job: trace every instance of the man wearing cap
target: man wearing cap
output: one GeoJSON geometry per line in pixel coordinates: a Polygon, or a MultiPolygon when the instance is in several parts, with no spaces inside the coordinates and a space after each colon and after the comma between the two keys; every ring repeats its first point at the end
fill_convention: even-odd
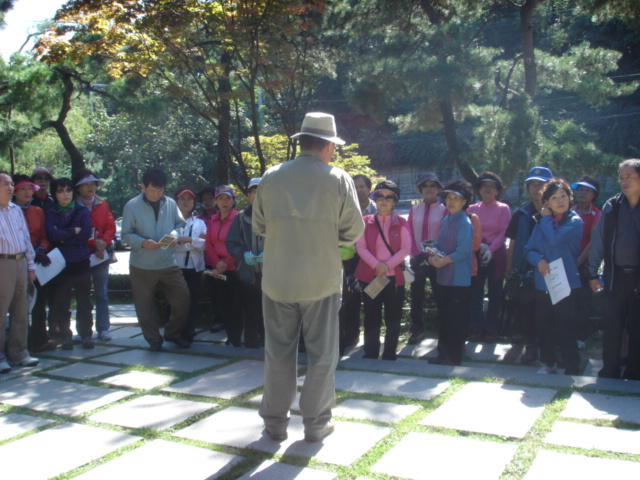
{"type": "Polygon", "coordinates": [[[602,349],[603,367],[598,373],[598,377],[611,378],[620,378],[622,371],[620,358],[623,333],[626,326],[628,334],[628,345],[627,360],[623,378],[640,381],[640,207],[640,159],[628,159],[619,165],[619,181],[622,192],[608,200],[603,207],[601,216],[591,238],[591,244],[588,260],[588,268],[591,278],[589,283],[593,293],[603,291],[602,314],[604,321],[603,350],[602,349]],[[598,269],[604,260],[603,286],[598,279],[598,269]]]}
{"type": "Polygon", "coordinates": [[[263,275],[263,303],[265,323],[265,387],[260,413],[264,421],[266,431],[274,441],[286,440],[290,408],[296,393],[298,337],[302,328],[308,357],[308,367],[301,393],[300,406],[307,441],[320,441],[334,431],[331,410],[335,400],[334,374],[338,359],[339,339],[338,312],[341,304],[342,270],[339,246],[354,244],[363,233],[364,225],[353,181],[345,171],[329,165],[334,153],[335,144],[344,145],[344,141],[337,137],[334,116],[324,113],[308,113],[303,120],[301,132],[291,138],[299,138],[301,152],[295,159],[270,168],[261,179],[253,210],[253,228],[256,233],[265,236],[263,275]]]}
{"type": "Polygon", "coordinates": [[[127,202],[123,211],[122,234],[123,240],[131,247],[130,260],[130,276],[137,317],[145,339],[150,345],[149,350],[153,352],[162,351],[163,338],[159,331],[158,319],[154,318],[152,305],[156,289],[161,288],[170,306],[171,312],[169,321],[164,330],[164,340],[172,342],[181,348],[188,348],[191,344],[180,336],[187,318],[190,302],[190,294],[181,270],[177,264],[175,256],[175,245],[181,238],[185,222],[174,200],[164,195],[166,176],[163,170],[158,167],[150,167],[145,171],[142,181],[142,193],[127,202]],[[167,246],[162,246],[159,242],[166,234],[176,238],[167,246]]]}
{"type": "Polygon", "coordinates": [[[427,256],[422,253],[421,245],[425,241],[436,242],[441,222],[447,211],[445,206],[437,200],[443,186],[436,174],[429,172],[415,185],[416,192],[422,195],[424,201],[411,207],[408,217],[408,222],[411,235],[411,265],[414,272],[415,278],[411,285],[411,322],[409,344],[418,344],[424,337],[425,326],[424,324],[423,313],[424,291],[428,277],[432,289],[436,289],[436,269],[425,261],[427,256]]]}
{"type": "Polygon", "coordinates": [[[531,268],[525,257],[525,247],[535,226],[541,218],[540,213],[542,206],[542,191],[545,185],[553,176],[551,170],[545,167],[536,166],[531,169],[525,181],[525,187],[531,200],[521,205],[512,216],[506,231],[505,236],[510,239],[507,255],[506,278],[509,278],[514,270],[530,279],[525,284],[519,299],[518,312],[518,337],[521,337],[526,345],[526,350],[521,359],[521,363],[529,365],[538,359],[538,351],[534,316],[535,302],[535,290],[533,282],[533,275],[527,276],[531,268]]]}
{"type": "Polygon", "coordinates": [[[27,340],[29,320],[27,301],[27,282],[35,281],[34,251],[30,239],[30,235],[22,212],[19,206],[11,202],[14,191],[13,179],[5,172],[0,172],[0,269],[2,273],[0,277],[0,374],[11,372],[11,366],[36,366],[39,361],[29,355],[27,348],[27,340]],[[12,318],[7,343],[8,351],[5,353],[6,318],[8,312],[12,318]]]}
{"type": "Polygon", "coordinates": [[[33,170],[31,177],[31,181],[36,184],[39,188],[38,190],[34,192],[34,196],[31,204],[38,207],[42,208],[45,213],[50,208],[54,206],[54,199],[49,194],[50,183],[55,179],[46,167],[38,167],[33,170]]]}

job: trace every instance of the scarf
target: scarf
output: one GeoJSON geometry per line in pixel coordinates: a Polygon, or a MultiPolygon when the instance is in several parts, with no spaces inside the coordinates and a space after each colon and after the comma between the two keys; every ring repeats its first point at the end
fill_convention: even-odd
{"type": "Polygon", "coordinates": [[[65,207],[60,206],[57,202],[55,207],[57,213],[67,213],[71,211],[75,206],[76,201],[71,201],[70,204],[65,207]]]}
{"type": "Polygon", "coordinates": [[[87,209],[91,210],[91,209],[94,204],[96,200],[96,196],[94,195],[91,199],[87,200],[86,200],[82,197],[81,196],[79,197],[81,201],[87,209]]]}

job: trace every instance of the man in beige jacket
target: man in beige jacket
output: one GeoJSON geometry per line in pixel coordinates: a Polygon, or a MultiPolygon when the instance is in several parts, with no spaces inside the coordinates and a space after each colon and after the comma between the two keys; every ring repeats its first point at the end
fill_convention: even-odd
{"type": "Polygon", "coordinates": [[[263,299],[265,330],[265,388],[260,414],[264,420],[266,431],[274,441],[286,440],[290,407],[296,394],[297,352],[300,328],[304,336],[308,358],[308,368],[300,399],[306,441],[319,441],[334,431],[331,410],[335,400],[334,374],[338,359],[338,314],[341,302],[342,266],[338,246],[353,245],[363,232],[364,226],[353,181],[345,171],[329,165],[334,153],[335,144],[341,145],[345,142],[337,137],[334,116],[323,113],[307,113],[300,132],[291,138],[299,138],[301,152],[295,159],[273,167],[267,171],[260,182],[254,206],[252,227],[255,233],[265,236],[263,275],[263,299]]]}

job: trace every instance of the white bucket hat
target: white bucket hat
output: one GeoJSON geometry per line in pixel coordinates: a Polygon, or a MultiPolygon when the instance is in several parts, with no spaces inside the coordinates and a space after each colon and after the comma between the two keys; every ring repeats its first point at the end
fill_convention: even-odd
{"type": "Polygon", "coordinates": [[[312,112],[306,114],[303,120],[300,132],[291,136],[292,139],[302,135],[308,135],[324,139],[333,143],[340,145],[344,145],[345,141],[337,137],[337,133],[334,116],[326,113],[318,112],[312,112]]]}

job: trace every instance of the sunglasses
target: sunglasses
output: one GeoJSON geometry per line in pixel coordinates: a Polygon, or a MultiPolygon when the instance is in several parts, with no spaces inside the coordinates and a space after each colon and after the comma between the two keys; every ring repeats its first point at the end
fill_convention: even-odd
{"type": "Polygon", "coordinates": [[[374,197],[375,201],[379,201],[384,200],[390,202],[396,201],[395,200],[395,196],[391,195],[385,196],[381,195],[377,195],[374,197]]]}

